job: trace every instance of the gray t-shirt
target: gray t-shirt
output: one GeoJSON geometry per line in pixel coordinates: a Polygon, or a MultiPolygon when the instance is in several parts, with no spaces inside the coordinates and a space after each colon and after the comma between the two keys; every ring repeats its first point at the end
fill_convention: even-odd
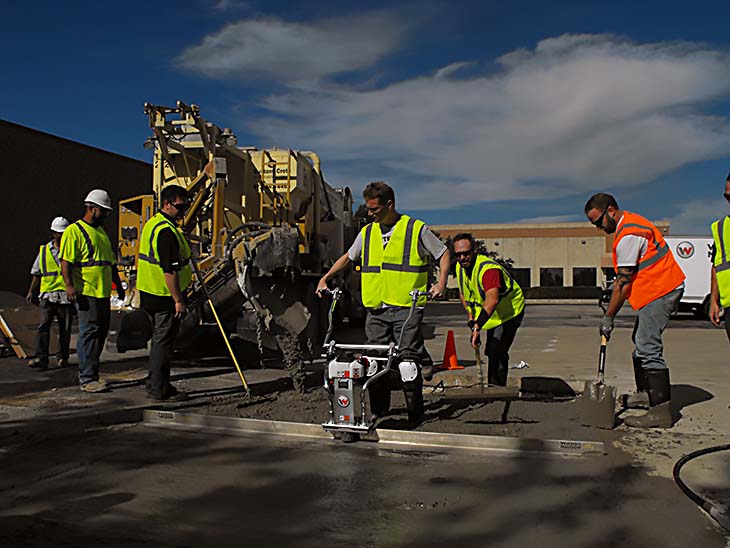
{"type": "MultiPolygon", "coordinates": [[[[426,260],[431,257],[436,260],[440,259],[447,249],[445,245],[440,241],[425,224],[419,235],[418,244],[418,252],[421,259],[426,260]]],[[[356,262],[360,261],[363,247],[362,237],[362,233],[358,233],[357,237],[348,251],[348,256],[351,261],[356,262]]],[[[382,240],[383,247],[385,247],[390,239],[395,225],[387,225],[381,224],[382,240]]]]}

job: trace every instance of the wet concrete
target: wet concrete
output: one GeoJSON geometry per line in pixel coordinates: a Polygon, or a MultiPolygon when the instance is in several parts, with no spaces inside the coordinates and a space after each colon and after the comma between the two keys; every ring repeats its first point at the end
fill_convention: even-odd
{"type": "Polygon", "coordinates": [[[609,458],[548,460],[382,450],[370,444],[351,445],[278,442],[164,431],[137,426],[118,425],[75,431],[58,426],[54,435],[43,434],[28,445],[5,438],[0,477],[0,542],[6,546],[299,546],[433,546],[456,545],[464,547],[541,545],[546,546],[725,546],[724,538],[667,479],[651,477],[639,466],[609,458]]]}
{"type": "MultiPolygon", "coordinates": [[[[724,362],[719,351],[727,342],[722,331],[671,328],[665,335],[673,369],[674,393],[684,416],[671,431],[634,432],[622,426],[611,432],[582,427],[574,402],[513,402],[505,425],[500,420],[504,404],[445,401],[426,388],[426,420],[419,430],[536,438],[603,440],[610,451],[604,458],[553,460],[383,450],[372,444],[343,445],[337,442],[275,442],[259,439],[218,437],[150,429],[137,425],[142,409],[157,406],[144,395],[145,357],[109,363],[105,354],[101,377],[113,382],[110,394],[79,393],[74,368],[34,372],[18,360],[0,359],[0,540],[2,546],[196,546],[244,544],[256,546],[433,546],[456,542],[465,546],[521,546],[538,542],[546,546],[724,546],[723,535],[671,482],[671,466],[684,452],[726,441],[730,383],[717,373],[724,362]]],[[[310,369],[309,391],[305,397],[289,390],[284,369],[259,369],[257,356],[240,360],[256,395],[243,398],[238,377],[227,360],[176,361],[172,379],[192,396],[187,404],[164,404],[165,408],[247,417],[321,422],[327,417],[327,402],[316,363],[310,369]]],[[[509,372],[512,379],[523,374],[560,377],[573,384],[595,375],[595,328],[551,326],[539,310],[531,316],[546,325],[521,329],[512,359],[530,361],[530,369],[509,372]]],[[[722,504],[729,500],[730,468],[726,453],[688,464],[683,474],[691,486],[722,504]]],[[[618,328],[609,355],[610,383],[629,387],[631,364],[618,361],[621,354],[628,356],[629,321],[618,328]]],[[[461,318],[449,319],[450,304],[436,309],[429,345],[438,360],[446,329],[463,329],[461,318]]],[[[381,427],[403,429],[405,410],[401,392],[393,392],[393,412],[381,427]]],[[[555,315],[570,324],[578,311],[558,307],[555,315]]],[[[475,369],[467,362],[464,379],[475,369]]],[[[459,346],[460,357],[470,354],[459,346]]]]}

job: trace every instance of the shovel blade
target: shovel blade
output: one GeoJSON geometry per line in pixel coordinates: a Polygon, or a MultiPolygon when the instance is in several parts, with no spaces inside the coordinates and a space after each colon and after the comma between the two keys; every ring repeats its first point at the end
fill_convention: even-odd
{"type": "Polygon", "coordinates": [[[582,396],[578,401],[580,417],[582,425],[607,429],[614,429],[616,420],[615,401],[616,403],[616,388],[601,382],[587,381],[582,396]]]}

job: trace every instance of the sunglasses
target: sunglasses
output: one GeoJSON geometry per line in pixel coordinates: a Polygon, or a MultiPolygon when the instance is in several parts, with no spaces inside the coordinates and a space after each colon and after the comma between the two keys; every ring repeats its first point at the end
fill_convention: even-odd
{"type": "Polygon", "coordinates": [[[591,222],[594,226],[598,228],[602,228],[603,220],[603,219],[607,212],[607,210],[603,210],[605,211],[595,220],[591,221],[591,222]]]}
{"type": "Polygon", "coordinates": [[[457,258],[463,257],[467,257],[471,255],[473,250],[471,249],[469,249],[469,250],[461,252],[455,252],[454,255],[457,258]]]}
{"type": "Polygon", "coordinates": [[[189,206],[189,202],[184,201],[184,202],[171,203],[171,205],[177,209],[178,211],[182,211],[186,210],[189,206]]]}

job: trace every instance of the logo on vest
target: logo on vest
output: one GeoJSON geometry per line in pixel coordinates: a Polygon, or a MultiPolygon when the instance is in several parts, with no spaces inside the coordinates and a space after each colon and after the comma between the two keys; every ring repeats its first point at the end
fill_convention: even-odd
{"type": "Polygon", "coordinates": [[[677,256],[683,259],[688,259],[694,255],[695,249],[694,245],[690,242],[686,241],[683,241],[678,244],[676,248],[677,256]]]}

